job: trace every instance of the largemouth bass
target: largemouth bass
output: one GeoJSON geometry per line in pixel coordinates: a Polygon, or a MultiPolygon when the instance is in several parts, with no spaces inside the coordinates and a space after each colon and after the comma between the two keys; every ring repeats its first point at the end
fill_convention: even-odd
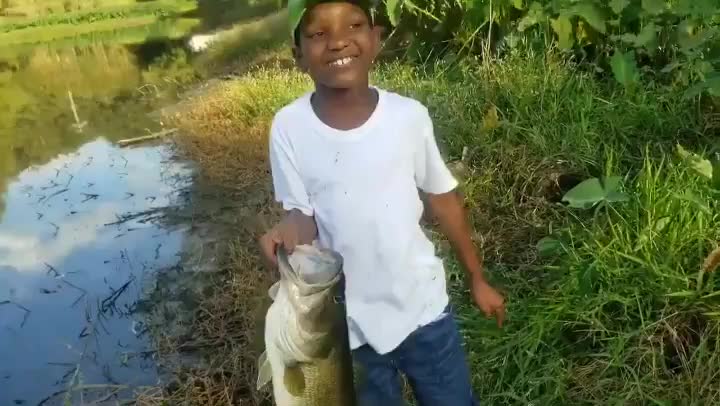
{"type": "Polygon", "coordinates": [[[273,301],[266,314],[265,325],[265,349],[259,360],[257,388],[261,388],[271,381],[276,406],[356,406],[353,379],[353,365],[349,347],[344,305],[338,300],[342,286],[342,259],[338,253],[308,245],[297,246],[290,256],[281,247],[277,254],[281,279],[270,288],[269,294],[273,301]]]}

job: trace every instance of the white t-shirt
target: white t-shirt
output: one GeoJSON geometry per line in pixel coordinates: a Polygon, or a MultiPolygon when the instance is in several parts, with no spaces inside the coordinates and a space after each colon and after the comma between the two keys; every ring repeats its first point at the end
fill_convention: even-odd
{"type": "Polygon", "coordinates": [[[419,327],[428,324],[442,313],[448,301],[443,263],[435,253],[435,247],[420,227],[423,205],[417,189],[436,194],[452,191],[458,183],[444,163],[435,140],[432,121],[425,106],[415,100],[377,88],[379,96],[378,104],[369,119],[360,127],[345,131],[329,127],[316,116],[310,102],[311,91],[277,112],[272,124],[270,139],[270,159],[276,200],[287,210],[297,209],[316,219],[319,245],[342,254],[344,264],[346,305],[351,349],[356,348],[366,343],[382,354],[393,350],[411,333],[419,327]]]}

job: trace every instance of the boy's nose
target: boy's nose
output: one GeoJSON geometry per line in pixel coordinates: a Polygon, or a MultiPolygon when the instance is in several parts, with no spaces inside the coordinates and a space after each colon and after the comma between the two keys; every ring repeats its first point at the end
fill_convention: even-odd
{"type": "Polygon", "coordinates": [[[328,48],[333,51],[343,50],[349,45],[349,41],[348,36],[344,33],[334,33],[331,37],[328,43],[328,48]]]}

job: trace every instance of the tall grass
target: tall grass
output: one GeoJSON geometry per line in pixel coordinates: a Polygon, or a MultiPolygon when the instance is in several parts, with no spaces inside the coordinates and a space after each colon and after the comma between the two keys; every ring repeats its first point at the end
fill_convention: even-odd
{"type": "MultiPolygon", "coordinates": [[[[429,107],[447,160],[458,160],[466,148],[467,175],[461,185],[491,277],[508,296],[508,323],[500,331],[471,305],[462,272],[441,236],[433,231],[447,264],[449,284],[471,360],[475,387],[485,404],[597,405],[618,404],[713,404],[720,396],[718,353],[717,286],[713,273],[702,274],[703,264],[720,239],[717,192],[672,152],[677,141],[700,153],[713,129],[707,127],[678,90],[647,87],[630,93],[548,55],[514,56],[495,62],[413,67],[398,63],[384,64],[374,75],[375,84],[419,99],[429,107]],[[563,194],[585,177],[619,174],[630,200],[591,210],[572,209],[559,202],[563,194]],[[543,241],[543,256],[536,248],[543,241]]],[[[206,95],[195,99],[170,118],[183,130],[180,150],[198,162],[206,181],[244,192],[232,197],[256,206],[271,202],[267,164],[267,128],[276,110],[312,86],[307,78],[278,64],[255,69],[239,79],[211,88],[206,95]]],[[[256,272],[259,264],[248,260],[258,254],[245,250],[232,260],[250,266],[232,269],[233,273],[256,272]]],[[[246,296],[229,298],[227,289],[219,289],[209,301],[224,298],[245,309],[253,298],[246,296]]],[[[227,393],[253,392],[251,388],[225,387],[225,381],[215,381],[215,390],[227,393]]],[[[252,347],[258,343],[250,339],[236,345],[252,347]]],[[[235,332],[251,327],[236,323],[235,332]]],[[[226,354],[210,354],[211,361],[226,354]]],[[[254,374],[252,365],[244,373],[254,374]]]]}

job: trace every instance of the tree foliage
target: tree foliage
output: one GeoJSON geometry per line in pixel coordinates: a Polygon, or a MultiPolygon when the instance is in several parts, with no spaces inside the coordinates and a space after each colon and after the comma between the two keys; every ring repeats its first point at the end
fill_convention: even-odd
{"type": "Polygon", "coordinates": [[[708,91],[712,94],[720,94],[720,1],[712,0],[386,0],[388,18],[399,31],[412,34],[415,48],[437,49],[437,44],[444,44],[446,49],[480,53],[489,50],[497,52],[523,44],[534,47],[554,46],[601,70],[611,71],[616,79],[626,87],[631,87],[642,77],[679,84],[689,89],[688,97],[708,91]]]}

